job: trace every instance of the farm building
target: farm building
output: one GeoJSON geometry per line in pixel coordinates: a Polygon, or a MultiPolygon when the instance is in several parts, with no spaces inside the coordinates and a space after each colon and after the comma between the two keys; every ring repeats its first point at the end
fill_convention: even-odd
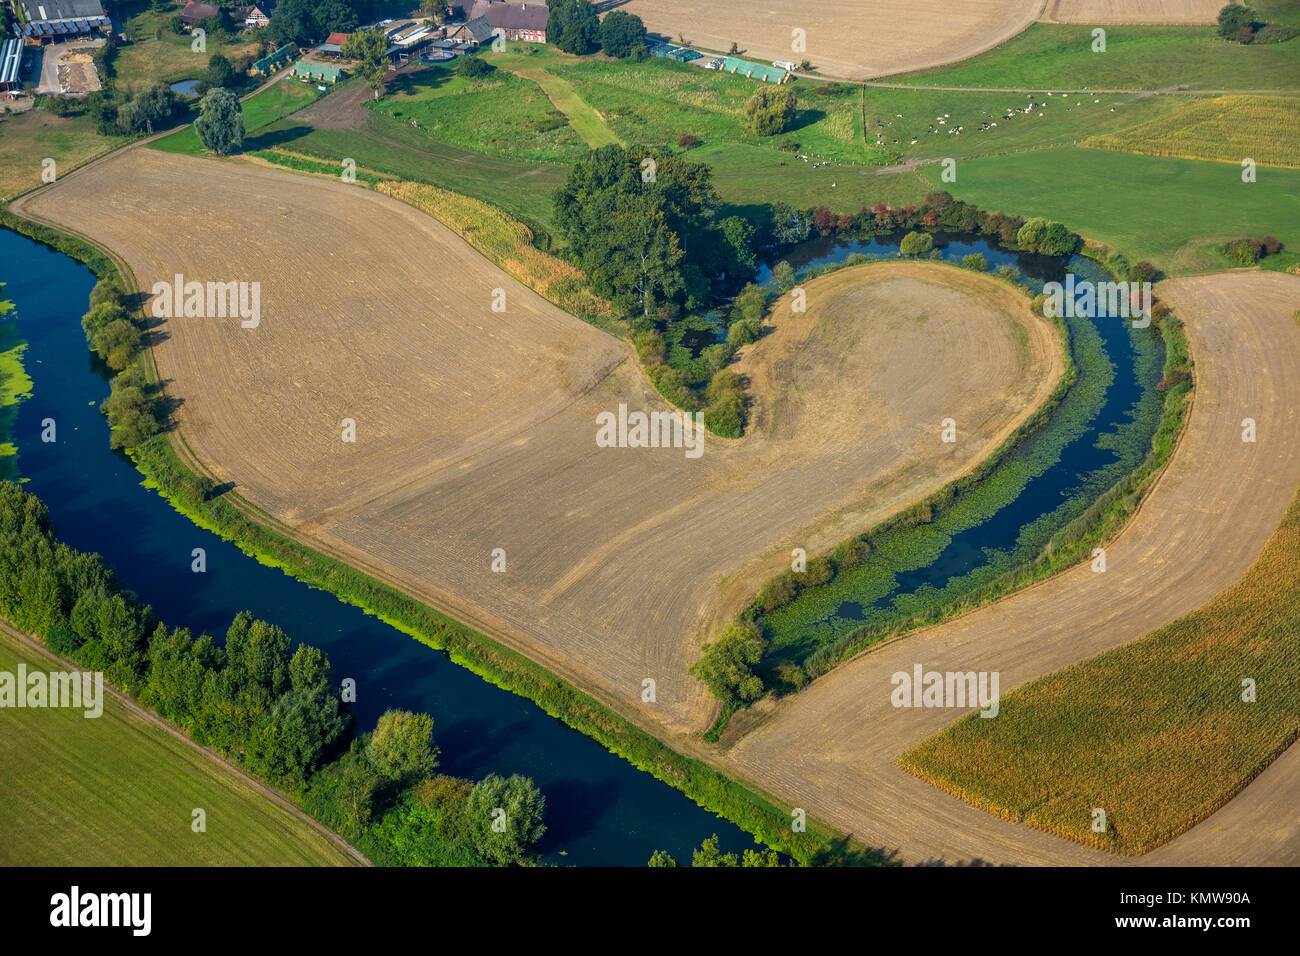
{"type": "Polygon", "coordinates": [[[253,27],[262,27],[270,24],[270,18],[273,7],[268,3],[264,3],[250,8],[245,16],[244,22],[246,26],[253,27]]]}
{"type": "Polygon", "coordinates": [[[337,83],[345,74],[343,67],[327,64],[316,63],[300,60],[294,65],[292,75],[301,79],[332,84],[337,83]]]}
{"type": "Polygon", "coordinates": [[[220,9],[216,4],[195,2],[195,0],[188,0],[180,15],[183,25],[192,27],[199,22],[218,15],[220,9]]]}
{"type": "Polygon", "coordinates": [[[0,91],[17,91],[22,89],[21,76],[21,71],[24,43],[22,39],[12,38],[0,42],[0,91]]]}
{"type": "Polygon", "coordinates": [[[751,63],[734,57],[726,57],[721,68],[725,72],[767,82],[782,83],[787,82],[790,78],[790,74],[783,69],[751,63]]]}
{"type": "Polygon", "coordinates": [[[342,47],[349,41],[349,34],[338,32],[333,32],[329,34],[324,42],[315,47],[315,52],[331,56],[342,56],[342,47]]]}
{"type": "Polygon", "coordinates": [[[64,40],[109,35],[112,31],[112,23],[100,0],[23,0],[22,5],[24,23],[20,26],[15,23],[15,30],[21,29],[23,35],[45,44],[64,40]]]}
{"type": "Polygon", "coordinates": [[[545,44],[547,36],[546,32],[550,9],[545,4],[534,2],[512,3],[501,0],[475,0],[469,16],[470,20],[485,17],[495,33],[499,31],[506,39],[545,44]]]}
{"type": "Polygon", "coordinates": [[[288,44],[254,63],[251,68],[252,73],[259,76],[269,74],[283,68],[297,53],[296,47],[292,44],[288,44]]]}
{"type": "Polygon", "coordinates": [[[447,35],[447,39],[466,46],[471,49],[485,43],[490,43],[494,35],[493,29],[486,17],[478,17],[469,20],[465,23],[452,29],[447,35]]]}
{"type": "Polygon", "coordinates": [[[668,44],[658,44],[649,49],[652,56],[675,60],[679,62],[687,62],[702,58],[702,54],[697,51],[668,44]]]}

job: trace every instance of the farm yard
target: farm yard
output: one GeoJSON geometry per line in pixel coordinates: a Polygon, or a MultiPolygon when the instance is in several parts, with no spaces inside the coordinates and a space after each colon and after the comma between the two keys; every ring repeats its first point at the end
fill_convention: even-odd
{"type": "MultiPolygon", "coordinates": [[[[989,278],[936,265],[871,265],[826,279],[826,318],[758,343],[744,359],[748,375],[771,379],[770,400],[783,414],[741,442],[708,438],[702,459],[690,460],[680,450],[599,452],[593,442],[598,411],[665,407],[621,343],[561,312],[512,281],[425,215],[366,190],[264,170],[142,150],[71,177],[25,201],[23,211],[54,221],[75,214],[79,229],[123,253],[142,286],[163,274],[265,275],[264,322],[254,334],[228,323],[169,322],[154,350],[160,373],[183,400],[180,426],[190,448],[244,497],[303,534],[516,647],[643,722],[682,733],[707,726],[711,705],[685,673],[706,627],[799,544],[812,548],[838,538],[846,526],[868,524],[972,465],[1044,399],[1062,370],[1056,331],[1028,313],[1023,296],[989,278]],[[304,247],[296,233],[249,235],[260,209],[312,231],[313,244],[304,247]],[[936,423],[948,414],[967,422],[966,440],[935,457],[936,423]],[[358,250],[386,269],[381,307],[356,274],[358,250]],[[646,674],[656,675],[659,703],[647,712],[634,705],[646,674]],[[137,228],[128,207],[173,224],[167,235],[137,228]],[[338,421],[355,419],[361,437],[354,446],[339,443],[338,421]],[[873,330],[834,320],[842,311],[874,317],[873,330]],[[508,574],[490,572],[494,547],[508,554],[508,574]],[[910,393],[909,407],[884,414],[889,395],[910,393]],[[228,210],[218,223],[196,212],[212,202],[228,210]],[[490,311],[495,287],[506,288],[507,312],[490,311]],[[335,307],[325,314],[311,307],[315,295],[327,295],[335,307]],[[437,427],[409,410],[437,407],[437,427]],[[434,277],[449,272],[462,278],[453,292],[434,277]],[[848,361],[861,372],[850,381],[835,374],[848,361]],[[791,420],[821,427],[787,431],[791,420]],[[800,354],[798,384],[788,358],[800,354]],[[866,290],[836,298],[858,282],[866,290]]],[[[823,295],[810,284],[811,319],[823,295]]]]}
{"type": "Polygon", "coordinates": [[[735,41],[750,59],[765,61],[809,58],[820,73],[835,78],[858,79],[923,68],[965,59],[992,47],[1022,31],[1037,16],[1043,0],[941,0],[922,9],[906,0],[879,0],[868,5],[845,0],[812,0],[795,8],[762,9],[747,0],[723,0],[703,6],[686,0],[629,0],[619,8],[641,17],[647,28],[672,38],[683,37],[695,48],[723,52],[735,41]],[[792,52],[792,30],[804,30],[807,50],[792,52]]]}

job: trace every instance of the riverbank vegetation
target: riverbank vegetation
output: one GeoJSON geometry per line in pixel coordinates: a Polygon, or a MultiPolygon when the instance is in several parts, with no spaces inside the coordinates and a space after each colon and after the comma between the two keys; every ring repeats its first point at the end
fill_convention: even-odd
{"type": "Polygon", "coordinates": [[[17,449],[11,440],[11,429],[17,413],[19,403],[30,395],[32,383],[23,366],[23,356],[26,346],[19,336],[17,327],[12,318],[13,305],[3,297],[5,284],[0,283],[0,480],[11,480],[17,476],[17,449]]]}
{"type": "Polygon", "coordinates": [[[439,781],[438,799],[430,797],[438,756],[430,717],[391,710],[337,758],[351,717],[347,684],[340,694],[324,653],[309,644],[295,646],[280,628],[242,612],[233,619],[223,642],[160,622],[97,556],[76,551],[56,538],[43,502],[9,482],[0,483],[0,615],[22,631],[39,636],[52,651],[93,672],[102,672],[106,681],[245,770],[283,790],[321,820],[391,862],[420,863],[429,860],[508,864],[529,859],[543,828],[544,801],[530,782],[519,776],[506,781],[490,776],[477,783],[439,781]],[[515,815],[503,831],[493,828],[493,809],[505,806],[515,815]]]}
{"type": "MultiPolygon", "coordinates": [[[[751,605],[702,654],[693,671],[719,699],[723,709],[705,739],[717,740],[734,711],[769,693],[793,693],[870,644],[965,611],[1076,564],[1123,525],[1168,460],[1181,429],[1192,379],[1182,327],[1163,304],[1155,305],[1151,331],[1129,330],[1135,349],[1135,373],[1142,395],[1117,429],[1099,435],[1098,446],[1115,452],[1112,461],[1079,478],[1059,505],[1019,527],[1010,546],[982,546],[986,562],[934,585],[923,576],[924,569],[938,561],[961,535],[992,520],[1019,497],[1033,479],[1058,466],[1067,447],[1087,431],[1101,409],[1115,374],[1090,320],[1070,319],[1071,363],[1055,394],[1001,448],[967,475],[866,533],[846,540],[833,553],[810,559],[803,571],[789,571],[765,583],[751,605]]],[[[1110,255],[1106,266],[1124,276],[1130,269],[1122,257],[1110,255]]]]}

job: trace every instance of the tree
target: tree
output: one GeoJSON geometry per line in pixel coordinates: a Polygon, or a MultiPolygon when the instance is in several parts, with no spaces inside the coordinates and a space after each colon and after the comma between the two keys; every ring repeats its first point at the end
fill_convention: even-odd
{"type": "Polygon", "coordinates": [[[467,819],[476,851],[487,860],[504,865],[521,860],[528,856],[545,831],[542,821],[545,808],[545,799],[530,779],[518,774],[503,778],[495,774],[490,774],[475,785],[467,802],[467,819]]]}
{"type": "Polygon", "coordinates": [[[761,660],[766,648],[764,639],[756,624],[751,621],[742,620],[729,625],[715,642],[705,645],[700,658],[691,668],[691,674],[703,682],[716,697],[725,704],[735,705],[756,700],[764,691],[762,680],[753,672],[753,666],[761,660]]]}
{"type": "Polygon", "coordinates": [[[983,272],[988,270],[988,262],[985,256],[980,253],[974,253],[963,256],[962,263],[963,268],[983,272]]]}
{"type": "Polygon", "coordinates": [[[366,748],[367,757],[378,774],[387,780],[406,785],[428,776],[438,764],[439,751],[433,740],[433,719],[426,714],[397,710],[387,710],[380,718],[366,748]]]}
{"type": "Polygon", "coordinates": [[[428,18],[440,23],[448,16],[449,12],[448,3],[444,0],[422,0],[420,7],[421,12],[428,18]]]}
{"type": "Polygon", "coordinates": [[[642,20],[637,16],[621,10],[616,10],[606,15],[600,26],[599,42],[605,53],[618,58],[626,58],[645,48],[646,29],[642,20]]]}
{"type": "Polygon", "coordinates": [[[346,722],[340,713],[338,697],[326,689],[310,691],[291,691],[276,698],[269,712],[257,725],[250,736],[246,750],[248,761],[258,772],[272,779],[287,780],[300,785],[318,768],[327,749],[343,732],[346,722]]]}
{"type": "Polygon", "coordinates": [[[384,87],[387,73],[387,58],[388,40],[382,31],[376,29],[360,31],[352,34],[342,48],[343,55],[359,60],[355,73],[363,77],[374,93],[374,98],[378,99],[384,87]]]}
{"type": "Polygon", "coordinates": [[[753,247],[754,243],[755,229],[750,221],[740,216],[731,216],[720,221],[719,228],[724,242],[728,261],[727,270],[728,277],[738,280],[749,280],[757,270],[758,262],[753,247]]]}
{"type": "Polygon", "coordinates": [[[482,57],[474,56],[467,56],[460,58],[455,70],[460,76],[468,78],[480,78],[493,72],[495,68],[491,63],[482,57]]]}
{"type": "Polygon", "coordinates": [[[692,867],[714,868],[721,867],[739,867],[739,857],[733,853],[724,853],[720,851],[718,835],[714,834],[709,838],[705,839],[700,848],[693,853],[692,867]]]}
{"type": "Polygon", "coordinates": [[[759,87],[745,105],[745,113],[752,131],[758,135],[769,136],[785,131],[795,116],[797,104],[797,96],[792,88],[772,85],[765,85],[759,87]]]}
{"type": "Polygon", "coordinates": [[[655,850],[649,860],[647,866],[653,868],[677,868],[679,864],[675,857],[663,850],[655,850]]]}
{"type": "Polygon", "coordinates": [[[1255,11],[1248,7],[1234,3],[1230,3],[1221,9],[1217,17],[1217,32],[1220,37],[1227,39],[1240,39],[1243,29],[1253,34],[1253,27],[1257,17],[1255,11]]]}
{"type": "Polygon", "coordinates": [[[196,132],[205,147],[220,156],[227,156],[243,147],[245,129],[241,106],[235,94],[223,87],[207,91],[200,103],[200,116],[193,122],[196,132]]]}
{"type": "Polygon", "coordinates": [[[710,168],[678,154],[657,155],[645,148],[610,145],[590,152],[575,163],[554,198],[555,221],[596,290],[627,309],[646,315],[667,300],[684,301],[689,305],[708,294],[710,281],[728,267],[724,243],[714,219],[721,200],[712,186],[710,168]]]}
{"type": "Polygon", "coordinates": [[[601,26],[595,6],[587,0],[552,0],[549,6],[549,14],[547,26],[547,35],[561,51],[578,55],[593,53],[601,46],[601,26]]]}
{"type": "Polygon", "coordinates": [[[912,231],[905,235],[900,243],[900,252],[905,256],[919,256],[928,253],[933,247],[933,237],[928,233],[912,231]]]}
{"type": "Polygon", "coordinates": [[[209,58],[207,70],[197,89],[198,94],[203,95],[210,89],[219,88],[232,89],[239,85],[239,77],[231,61],[222,54],[216,53],[209,58]]]}
{"type": "Polygon", "coordinates": [[[1051,256],[1064,256],[1073,254],[1082,242],[1081,238],[1059,222],[1052,222],[1040,217],[1028,219],[1016,233],[1016,244],[1026,251],[1051,256]]]}

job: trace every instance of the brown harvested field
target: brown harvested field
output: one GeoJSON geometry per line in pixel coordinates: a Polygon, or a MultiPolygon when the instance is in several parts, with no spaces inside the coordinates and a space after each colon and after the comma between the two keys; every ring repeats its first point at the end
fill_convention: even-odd
{"type": "Polygon", "coordinates": [[[1052,23],[1112,24],[1215,24],[1218,12],[1229,0],[1050,0],[1041,21],[1052,23]]]}
{"type": "Polygon", "coordinates": [[[757,61],[787,60],[797,63],[807,58],[820,73],[836,78],[859,79],[934,67],[983,53],[1026,29],[1042,10],[1043,0],[934,0],[922,5],[909,0],[810,0],[797,5],[749,0],[719,0],[707,4],[689,0],[628,0],[618,8],[641,17],[649,31],[665,34],[676,44],[680,35],[693,46],[724,52],[737,42],[745,57],[757,61]],[[805,32],[805,52],[793,50],[793,33],[797,28],[805,32]]]}
{"type": "Polygon", "coordinates": [[[775,334],[746,349],[741,368],[761,386],[756,429],[739,442],[706,437],[702,458],[688,459],[682,449],[597,448],[596,415],[605,410],[667,410],[624,344],[560,311],[508,277],[433,219],[395,200],[360,188],[243,164],[129,149],[22,200],[17,211],[74,228],[123,255],[144,290],[178,272],[190,279],[261,281],[263,322],[243,330],[237,320],[181,319],[161,322],[154,356],[179,409],[182,437],[216,477],[299,533],[512,645],[636,720],[672,731],[702,730],[712,716],[713,702],[687,672],[711,623],[730,615],[795,545],[816,549],[872,524],[971,467],[1046,398],[1062,370],[1056,329],[1030,314],[1025,297],[990,277],[924,262],[865,265],[810,283],[806,315],[776,314],[775,334]],[[959,421],[959,443],[941,444],[938,424],[947,416],[959,421]],[[641,704],[641,681],[657,681],[657,704],[641,704]],[[356,444],[339,439],[344,417],[357,422],[356,444]],[[507,572],[490,570],[494,548],[506,549],[507,572]],[[493,289],[505,290],[507,311],[492,312],[493,289]]]}
{"type": "MultiPolygon", "coordinates": [[[[1198,379],[1190,422],[1172,461],[1131,523],[1107,548],[1107,571],[1098,575],[1087,563],[982,609],[869,650],[778,706],[768,720],[728,752],[728,769],[869,845],[898,851],[907,862],[935,861],[1038,864],[1118,862],[1115,856],[978,810],[900,769],[898,755],[968,712],[954,709],[895,709],[890,701],[892,675],[920,664],[928,671],[998,671],[1000,692],[1137,638],[1200,607],[1241,577],[1269,540],[1300,485],[1300,338],[1293,312],[1300,301],[1300,277],[1254,271],[1172,280],[1156,289],[1186,323],[1198,379]],[[1257,421],[1260,439],[1252,445],[1241,441],[1243,417],[1257,421]]],[[[1300,840],[1300,761],[1290,752],[1216,814],[1136,863],[1294,862],[1300,840]],[[1258,837],[1252,827],[1261,820],[1272,822],[1258,837]]]]}

